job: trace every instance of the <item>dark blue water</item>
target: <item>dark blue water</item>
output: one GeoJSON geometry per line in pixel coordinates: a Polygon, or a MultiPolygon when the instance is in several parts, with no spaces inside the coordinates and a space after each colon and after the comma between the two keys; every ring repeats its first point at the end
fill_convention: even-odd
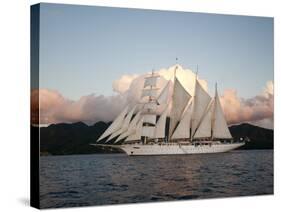
{"type": "Polygon", "coordinates": [[[129,157],[124,154],[80,155],[66,156],[49,156],[41,157],[40,177],[40,195],[42,208],[82,206],[142,202],[196,199],[226,197],[269,194],[273,193],[273,150],[253,150],[245,151],[235,151],[227,153],[177,156],[147,156],[129,157]]]}

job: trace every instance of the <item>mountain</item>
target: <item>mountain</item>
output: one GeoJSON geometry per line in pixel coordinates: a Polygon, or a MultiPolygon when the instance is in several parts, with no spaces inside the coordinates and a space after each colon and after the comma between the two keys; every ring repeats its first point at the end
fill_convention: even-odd
{"type": "MultiPolygon", "coordinates": [[[[90,146],[90,143],[95,143],[98,138],[105,130],[111,123],[98,122],[91,126],[89,126],[81,122],[76,123],[68,124],[64,123],[58,124],[53,124],[47,127],[40,128],[40,151],[42,155],[49,155],[47,154],[56,155],[83,154],[102,153],[114,152],[115,153],[120,152],[120,151],[113,149],[109,151],[109,150],[99,147],[90,146]]],[[[251,140],[245,144],[241,149],[273,149],[273,130],[266,129],[248,124],[242,124],[238,125],[232,126],[231,125],[230,130],[235,140],[239,140],[242,137],[247,137],[251,140]]],[[[36,127],[32,127],[32,132],[34,132],[36,127]]]]}
{"type": "Polygon", "coordinates": [[[274,136],[274,131],[270,129],[267,129],[252,125],[247,123],[242,123],[244,124],[236,125],[229,127],[231,133],[234,138],[234,140],[238,140],[242,137],[243,138],[247,137],[251,140],[249,142],[245,142],[247,143],[239,149],[273,149],[274,143],[273,144],[274,136]]]}
{"type": "Polygon", "coordinates": [[[98,122],[92,126],[89,126],[81,122],[70,124],[61,123],[63,124],[53,124],[48,127],[40,128],[40,146],[41,154],[63,155],[74,154],[82,154],[101,153],[105,153],[109,151],[101,148],[90,146],[89,144],[94,142],[108,126],[110,123],[107,124],[103,122],[98,122]]]}

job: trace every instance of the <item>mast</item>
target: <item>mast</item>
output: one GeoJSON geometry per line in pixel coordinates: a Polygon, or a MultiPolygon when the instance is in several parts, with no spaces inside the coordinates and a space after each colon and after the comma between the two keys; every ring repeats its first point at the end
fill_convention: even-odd
{"type": "Polygon", "coordinates": [[[159,119],[156,125],[155,131],[154,138],[159,139],[157,138],[164,139],[165,137],[165,131],[166,121],[168,109],[168,105],[167,104],[159,119]]]}
{"type": "Polygon", "coordinates": [[[212,112],[213,105],[213,101],[210,101],[209,104],[204,112],[202,117],[195,132],[193,136],[193,138],[202,139],[210,139],[211,135],[211,122],[213,111],[212,112]]]}
{"type": "Polygon", "coordinates": [[[160,76],[155,74],[153,70],[152,71],[151,75],[145,78],[144,87],[143,91],[142,92],[142,97],[148,97],[148,100],[146,104],[145,102],[143,113],[142,112],[143,117],[143,121],[142,136],[144,136],[144,143],[147,143],[147,139],[149,138],[153,138],[154,136],[156,121],[156,112],[155,110],[157,106],[156,97],[157,99],[157,92],[158,88],[156,86],[157,78],[160,76]],[[147,90],[146,87],[150,87],[147,90]]]}
{"type": "Polygon", "coordinates": [[[172,139],[186,139],[190,138],[190,127],[192,111],[192,107],[193,103],[192,98],[188,103],[185,109],[185,110],[182,115],[181,119],[178,124],[172,135],[172,139]]]}
{"type": "Polygon", "coordinates": [[[212,113],[211,128],[211,140],[213,140],[213,135],[214,135],[213,131],[215,120],[216,113],[217,101],[217,83],[215,83],[215,92],[213,109],[212,113]]]}
{"type": "Polygon", "coordinates": [[[176,66],[174,70],[173,83],[174,81],[173,85],[172,100],[171,99],[172,108],[170,116],[169,129],[168,143],[170,141],[171,141],[173,131],[172,133],[172,130],[174,130],[172,126],[172,116],[173,106],[175,95],[175,89],[176,77],[176,73],[177,67],[178,69],[177,62],[178,58],[176,58],[176,66]]]}
{"type": "Polygon", "coordinates": [[[218,92],[216,87],[216,91],[214,101],[214,109],[213,116],[214,116],[212,128],[213,133],[212,136],[213,139],[232,139],[232,136],[227,125],[223,110],[222,109],[218,93],[218,92]]]}
{"type": "MultiPolygon", "coordinates": [[[[169,127],[169,131],[168,142],[171,141],[173,130],[172,123],[172,116],[173,106],[175,95],[175,89],[176,77],[177,63],[176,66],[174,70],[173,83],[174,81],[173,86],[172,98],[171,101],[172,109],[170,113],[170,118],[169,127]]],[[[177,57],[176,60],[177,62],[177,57]]]]}
{"type": "MultiPolygon", "coordinates": [[[[204,124],[206,123],[206,119],[204,120],[205,116],[209,110],[209,107],[212,99],[205,89],[203,88],[198,79],[196,79],[195,91],[194,98],[193,117],[191,129],[192,133],[192,138],[193,140],[196,133],[196,132],[200,126],[200,125],[203,121],[204,124]]],[[[197,133],[196,138],[199,138],[200,136],[201,135],[197,133]]],[[[201,128],[201,133],[202,131],[202,126],[201,128]]],[[[209,118],[209,117],[207,118],[208,120],[209,118]]]]}
{"type": "Polygon", "coordinates": [[[159,105],[165,105],[165,107],[160,116],[157,122],[155,129],[154,138],[157,139],[163,139],[167,138],[165,136],[166,133],[165,132],[167,117],[168,110],[169,108],[169,104],[167,104],[168,97],[170,85],[171,84],[171,80],[169,80],[159,95],[156,100],[158,106],[159,105]]]}
{"type": "MultiPolygon", "coordinates": [[[[186,107],[192,96],[187,92],[178,79],[176,75],[176,72],[178,68],[177,64],[174,71],[174,81],[172,97],[171,104],[170,118],[169,131],[169,135],[168,137],[170,141],[171,141],[178,138],[178,136],[173,136],[173,135],[179,126],[183,116],[186,107]]],[[[177,131],[176,135],[179,133],[177,131]]]]}
{"type": "Polygon", "coordinates": [[[195,80],[194,89],[193,102],[192,115],[191,120],[190,127],[189,131],[190,129],[190,141],[192,142],[193,138],[192,131],[193,133],[192,129],[193,127],[194,117],[193,113],[194,115],[195,105],[196,107],[195,103],[196,93],[197,81],[198,69],[198,65],[197,63],[196,70],[195,80]]]}
{"type": "Polygon", "coordinates": [[[125,141],[131,141],[144,139],[145,144],[149,138],[153,139],[158,138],[165,138],[165,129],[167,113],[168,106],[166,106],[156,124],[156,111],[159,105],[167,104],[168,92],[169,94],[170,81],[167,83],[158,96],[156,92],[158,88],[156,86],[157,78],[161,76],[156,74],[152,71],[151,75],[145,77],[144,86],[141,97],[143,98],[148,97],[148,100],[144,103],[143,103],[142,107],[139,112],[138,122],[136,123],[135,117],[137,117],[138,113],[130,123],[128,130],[121,135],[116,141],[120,140],[126,137],[125,141]]]}

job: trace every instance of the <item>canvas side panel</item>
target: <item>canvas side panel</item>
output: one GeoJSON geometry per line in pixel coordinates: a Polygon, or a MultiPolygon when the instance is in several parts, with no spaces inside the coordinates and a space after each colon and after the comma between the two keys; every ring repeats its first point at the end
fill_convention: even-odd
{"type": "Polygon", "coordinates": [[[39,4],[31,6],[31,15],[30,19],[31,23],[30,29],[31,29],[30,37],[31,61],[30,60],[31,66],[31,100],[30,98],[31,104],[31,111],[30,140],[30,184],[30,202],[31,206],[36,208],[40,208],[39,170],[40,148],[39,142],[39,40],[40,34],[39,36],[40,28],[40,5],[39,4]]]}

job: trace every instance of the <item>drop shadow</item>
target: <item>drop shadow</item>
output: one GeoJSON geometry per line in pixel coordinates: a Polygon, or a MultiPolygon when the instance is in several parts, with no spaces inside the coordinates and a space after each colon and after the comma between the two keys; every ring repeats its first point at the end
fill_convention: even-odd
{"type": "Polygon", "coordinates": [[[22,204],[26,206],[30,206],[30,200],[28,198],[22,197],[23,198],[19,198],[18,201],[22,204]]]}

